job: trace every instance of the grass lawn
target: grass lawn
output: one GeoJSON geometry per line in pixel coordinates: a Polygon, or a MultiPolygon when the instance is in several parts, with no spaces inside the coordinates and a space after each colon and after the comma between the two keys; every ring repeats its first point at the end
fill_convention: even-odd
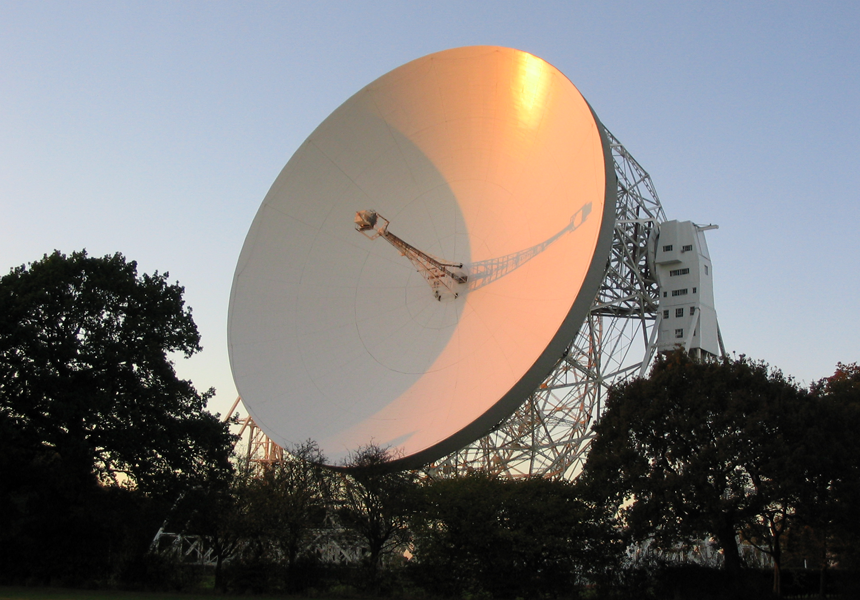
{"type": "MultiPolygon", "coordinates": [[[[108,590],[86,590],[55,588],[31,587],[12,587],[0,586],[0,600],[193,600],[197,599],[216,600],[248,600],[248,595],[240,596],[223,595],[203,592],[173,593],[136,592],[108,590]]],[[[293,600],[302,600],[298,597],[294,596],[278,597],[293,600]]],[[[266,600],[267,596],[253,596],[258,600],[266,600]]],[[[314,600],[325,600],[320,597],[314,600]]]]}

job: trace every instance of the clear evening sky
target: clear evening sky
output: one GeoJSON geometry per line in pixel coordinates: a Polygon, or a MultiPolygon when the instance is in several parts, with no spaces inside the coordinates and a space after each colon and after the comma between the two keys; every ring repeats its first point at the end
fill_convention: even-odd
{"type": "Polygon", "coordinates": [[[67,253],[84,248],[98,256],[120,251],[146,272],[166,271],[183,285],[203,337],[204,351],[190,361],[178,360],[178,371],[202,389],[217,387],[213,410],[225,412],[236,395],[225,350],[227,305],[234,267],[248,228],[268,188],[297,147],[328,114],[367,83],[407,61],[446,48],[479,44],[508,46],[533,53],[561,69],[582,92],[600,118],[652,176],[668,218],[721,226],[707,235],[714,268],[716,306],[727,349],[769,362],[805,383],[832,374],[837,362],[860,361],[858,169],[860,165],[860,4],[852,2],[183,2],[0,2],[0,273],[57,249],[67,253]]]}

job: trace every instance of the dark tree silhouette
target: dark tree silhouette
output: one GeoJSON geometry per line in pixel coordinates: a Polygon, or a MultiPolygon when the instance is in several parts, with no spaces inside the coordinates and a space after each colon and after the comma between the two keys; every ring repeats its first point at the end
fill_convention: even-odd
{"type": "Polygon", "coordinates": [[[203,409],[212,391],[200,395],[190,382],[177,378],[170,356],[176,352],[188,357],[200,350],[198,330],[182,298],[184,288],[167,283],[168,274],[138,275],[135,263],[118,254],[93,259],[84,251],[65,256],[57,251],[32,264],[16,268],[0,280],[0,412],[24,435],[31,436],[58,455],[67,470],[105,482],[123,482],[148,491],[167,491],[180,480],[202,476],[205,469],[227,469],[232,439],[223,423],[203,409]]]}
{"type": "Polygon", "coordinates": [[[580,583],[600,581],[605,571],[617,566],[622,548],[607,519],[581,498],[576,487],[568,481],[533,478],[516,480],[495,478],[480,474],[431,481],[420,489],[413,522],[416,569],[421,577],[438,591],[453,596],[491,594],[495,597],[509,596],[564,597],[580,583]]]}
{"type": "Polygon", "coordinates": [[[305,555],[305,562],[300,561],[311,543],[314,531],[325,527],[333,492],[334,473],[324,466],[326,459],[315,442],[309,441],[291,448],[284,455],[284,460],[266,467],[257,478],[250,481],[248,491],[253,513],[250,520],[254,537],[266,541],[270,547],[275,548],[286,564],[287,588],[290,592],[302,588],[302,564],[307,565],[310,556],[305,555]]]}
{"type": "Polygon", "coordinates": [[[337,501],[337,515],[343,525],[357,533],[367,547],[367,564],[371,585],[375,587],[377,574],[382,558],[397,548],[407,543],[410,538],[408,523],[412,503],[410,499],[416,484],[416,475],[412,472],[392,470],[390,464],[394,457],[389,449],[372,444],[361,448],[351,456],[341,477],[337,501]]]}
{"type": "Polygon", "coordinates": [[[805,437],[797,452],[798,460],[803,466],[803,473],[808,483],[800,515],[811,536],[818,542],[819,553],[814,562],[820,569],[820,594],[824,596],[829,563],[832,557],[845,566],[855,566],[859,562],[857,548],[860,541],[860,516],[857,511],[860,500],[860,436],[856,433],[860,427],[860,367],[856,363],[848,364],[839,363],[834,374],[811,385],[813,402],[802,416],[807,424],[805,437]]]}
{"type": "Polygon", "coordinates": [[[618,509],[635,540],[650,538],[665,546],[714,536],[723,553],[726,569],[736,582],[741,566],[736,536],[751,528],[770,539],[761,546],[772,550],[776,564],[774,589],[779,590],[779,538],[797,507],[802,479],[792,461],[800,430],[794,417],[801,412],[806,396],[793,381],[757,362],[742,358],[703,363],[695,361],[681,351],[659,358],[648,378],[635,380],[611,391],[603,418],[595,427],[596,436],[585,467],[583,484],[618,509]]]}
{"type": "MultiPolygon", "coordinates": [[[[199,394],[190,382],[177,378],[169,356],[176,354],[188,356],[200,350],[199,333],[182,298],[183,287],[167,283],[167,274],[138,275],[136,265],[119,254],[94,259],[82,251],[69,256],[56,252],[0,278],[0,569],[0,577],[82,581],[90,577],[104,578],[110,562],[118,560],[121,545],[134,538],[136,547],[155,532],[159,499],[175,499],[178,490],[193,482],[228,476],[232,438],[225,424],[203,409],[211,392],[199,394]],[[115,538],[121,533],[112,523],[124,523],[123,541],[115,538]]],[[[136,551],[124,546],[124,554],[136,551]]]]}

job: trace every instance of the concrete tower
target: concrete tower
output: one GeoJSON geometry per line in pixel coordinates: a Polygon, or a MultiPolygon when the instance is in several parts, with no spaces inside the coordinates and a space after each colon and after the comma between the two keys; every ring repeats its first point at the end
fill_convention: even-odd
{"type": "Polygon", "coordinates": [[[651,250],[653,258],[653,271],[660,290],[658,318],[657,352],[668,352],[680,347],[695,357],[704,358],[720,356],[724,351],[714,304],[713,271],[704,232],[717,226],[699,226],[689,221],[667,221],[660,225],[651,250]]]}

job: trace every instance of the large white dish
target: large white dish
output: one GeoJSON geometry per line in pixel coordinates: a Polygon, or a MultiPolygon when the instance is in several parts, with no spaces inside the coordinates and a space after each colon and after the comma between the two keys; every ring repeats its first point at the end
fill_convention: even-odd
{"type": "Polygon", "coordinates": [[[615,204],[615,180],[610,151],[601,125],[580,93],[561,72],[532,54],[501,47],[463,47],[425,56],[387,73],[347,100],[310,135],[280,173],[253,221],[236,268],[229,307],[228,342],[234,381],[251,416],[270,438],[285,447],[314,438],[334,465],[345,460],[349,453],[370,442],[395,449],[399,466],[416,466],[456,450],[484,434],[513,411],[538,386],[576,334],[601,283],[611,243],[615,204]],[[438,299],[411,262],[383,239],[370,240],[354,229],[355,212],[372,208],[391,222],[389,230],[424,252],[463,266],[468,277],[457,298],[438,299]]]}

